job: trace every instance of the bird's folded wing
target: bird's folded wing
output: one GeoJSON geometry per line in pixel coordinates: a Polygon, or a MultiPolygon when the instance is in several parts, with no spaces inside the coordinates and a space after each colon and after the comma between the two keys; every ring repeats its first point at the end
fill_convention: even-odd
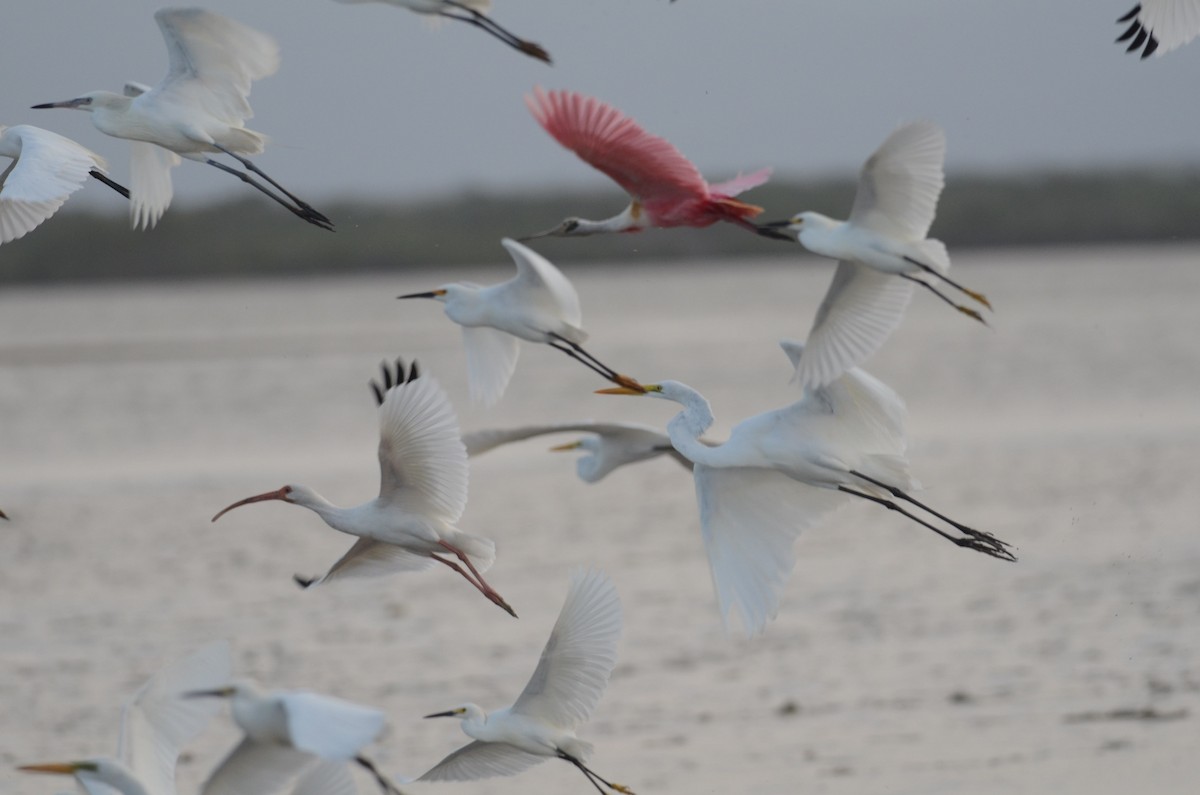
{"type": "Polygon", "coordinates": [[[231,663],[228,642],[218,640],[163,668],[145,683],[123,709],[118,757],[152,793],[174,793],[176,764],[182,748],[198,735],[220,708],[216,699],[183,699],[182,694],[189,691],[214,689],[226,684],[231,679],[231,663]]]}
{"type": "Polygon", "coordinates": [[[412,571],[423,570],[433,565],[433,559],[426,555],[417,555],[398,546],[364,538],[360,538],[314,585],[333,579],[352,577],[382,576],[401,571],[412,571]]]}
{"type": "Polygon", "coordinates": [[[292,744],[298,749],[329,759],[349,760],[356,756],[361,749],[376,739],[384,727],[385,717],[381,711],[313,692],[289,692],[281,696],[292,744]]]}
{"type": "Polygon", "coordinates": [[[830,383],[849,369],[858,365],[879,349],[901,322],[913,292],[913,282],[898,276],[884,273],[852,261],[841,261],[818,311],[796,371],[796,379],[802,388],[809,389],[830,383]]]}
{"type": "Polygon", "coordinates": [[[533,675],[511,708],[512,712],[539,718],[557,727],[573,730],[589,718],[603,693],[616,660],[616,649],[622,626],[620,601],[612,581],[602,571],[577,568],[572,571],[568,594],[533,675]]]}
{"type": "Polygon", "coordinates": [[[130,215],[133,228],[152,228],[161,217],[171,202],[173,191],[170,169],[182,162],[175,153],[148,142],[133,141],[131,145],[130,169],[131,173],[130,198],[130,215]]]}
{"type": "Polygon", "coordinates": [[[1143,28],[1159,42],[1158,52],[1164,53],[1183,45],[1200,35],[1200,0],[1141,0],[1141,9],[1137,17],[1143,28]]]}
{"type": "Polygon", "coordinates": [[[289,746],[254,741],[244,737],[241,742],[219,765],[204,783],[201,795],[268,795],[281,789],[300,773],[305,772],[314,759],[312,755],[289,746]]]}
{"type": "Polygon", "coordinates": [[[853,225],[907,241],[916,241],[925,237],[935,217],[937,202],[944,184],[943,165],[946,145],[943,130],[931,122],[922,121],[908,124],[896,129],[864,164],[849,220],[853,225]]]}
{"type": "Polygon", "coordinates": [[[527,106],[535,118],[552,137],[590,165],[606,174],[635,198],[668,198],[672,196],[703,197],[708,195],[708,186],[697,168],[670,142],[646,131],[632,119],[613,107],[595,98],[568,91],[544,91],[539,86],[526,99],[527,106]]]}
{"type": "Polygon", "coordinates": [[[462,332],[467,361],[469,388],[472,400],[490,407],[501,398],[514,372],[519,353],[519,340],[511,334],[487,327],[463,327],[462,332]]]}
{"type": "Polygon", "coordinates": [[[794,542],[802,530],[813,525],[823,516],[846,502],[844,494],[803,484],[773,470],[750,468],[717,468],[695,464],[694,475],[702,531],[722,619],[728,629],[730,612],[736,612],[747,635],[757,634],[776,616],[782,592],[795,563],[794,542]]]}
{"type": "Polygon", "coordinates": [[[507,744],[474,741],[450,754],[416,780],[421,781],[465,781],[497,776],[508,776],[517,774],[549,757],[534,755],[507,744]]]}
{"type": "Polygon", "coordinates": [[[291,791],[291,795],[357,795],[357,787],[345,761],[319,759],[310,765],[300,777],[291,791]]]}
{"type": "Polygon", "coordinates": [[[441,519],[449,523],[456,522],[465,508],[467,498],[468,466],[456,415],[448,397],[436,380],[426,374],[390,388],[379,410],[380,440],[378,455],[381,471],[381,499],[401,505],[407,510],[441,519]]]}
{"type": "Polygon", "coordinates": [[[517,279],[504,288],[504,292],[514,291],[513,300],[533,305],[553,316],[559,316],[569,324],[578,328],[583,324],[579,296],[574,286],[561,271],[544,257],[520,243],[507,238],[501,242],[517,265],[517,279]]]}

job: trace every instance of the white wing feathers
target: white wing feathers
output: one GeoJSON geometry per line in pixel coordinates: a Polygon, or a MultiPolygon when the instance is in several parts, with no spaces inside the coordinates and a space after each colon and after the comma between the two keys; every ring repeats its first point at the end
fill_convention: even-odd
{"type": "Polygon", "coordinates": [[[1200,34],[1200,0],[1141,0],[1141,9],[1137,16],[1137,20],[1159,43],[1157,50],[1158,54],[1162,54],[1186,44],[1200,34]]]}
{"type": "Polygon", "coordinates": [[[292,791],[292,795],[356,795],[357,788],[345,762],[334,760],[318,760],[307,768],[305,772],[298,780],[292,791]]]}
{"type": "Polygon", "coordinates": [[[511,708],[512,712],[536,717],[560,728],[573,731],[590,717],[604,690],[616,661],[616,646],[622,629],[621,608],[616,590],[610,579],[601,571],[577,568],[572,571],[567,597],[532,677],[511,708]]]}
{"type": "Polygon", "coordinates": [[[175,153],[151,143],[136,141],[131,143],[130,178],[130,216],[132,227],[149,229],[155,226],[170,204],[173,196],[173,189],[170,169],[181,163],[181,158],[175,153]]]}
{"type": "Polygon", "coordinates": [[[467,360],[469,392],[472,400],[485,406],[492,406],[502,397],[515,369],[520,351],[518,338],[506,332],[484,326],[462,326],[462,334],[467,360]]]}
{"type": "Polygon", "coordinates": [[[20,141],[19,155],[0,177],[0,244],[22,237],[56,212],[71,194],[82,187],[92,169],[106,171],[106,163],[100,156],[71,140],[55,133],[28,125],[17,125],[0,131],[6,139],[20,141]]]}
{"type": "Polygon", "coordinates": [[[639,442],[649,446],[656,444],[670,445],[669,436],[651,427],[633,423],[581,421],[524,426],[504,429],[484,429],[463,434],[463,441],[470,457],[477,456],[503,445],[539,436],[574,432],[587,433],[616,438],[629,438],[631,442],[639,442]]]}
{"type": "Polygon", "coordinates": [[[374,741],[384,728],[385,717],[382,712],[339,699],[305,691],[279,694],[286,716],[289,735],[295,748],[329,759],[351,760],[365,746],[374,741]]]}
{"type": "MultiPolygon", "coordinates": [[[[518,272],[515,281],[507,283],[520,292],[522,303],[527,303],[563,320],[581,333],[582,315],[579,297],[573,285],[561,271],[537,252],[510,238],[504,238],[501,242],[515,262],[518,272]]],[[[581,344],[586,338],[583,334],[583,338],[573,340],[581,344]]]]}
{"type": "Polygon", "coordinates": [[[312,755],[289,746],[272,743],[256,742],[246,736],[210,775],[203,785],[202,795],[268,795],[283,788],[292,779],[314,761],[312,755]]]}
{"type": "Polygon", "coordinates": [[[360,577],[383,576],[402,571],[417,571],[426,569],[432,566],[435,561],[427,555],[417,554],[395,545],[360,537],[352,546],[320,579],[312,583],[310,587],[325,583],[330,580],[351,577],[360,577]]]}
{"type": "Polygon", "coordinates": [[[433,378],[425,375],[389,389],[379,410],[381,438],[378,453],[381,470],[380,500],[397,502],[416,512],[433,516],[452,524],[462,515],[467,499],[468,464],[455,413],[445,392],[433,378]]]}
{"type": "Polygon", "coordinates": [[[416,780],[421,781],[464,781],[499,776],[512,776],[550,757],[531,754],[507,744],[474,741],[453,752],[416,780]]]}
{"type": "Polygon", "coordinates": [[[853,225],[905,241],[924,239],[935,217],[937,202],[944,184],[943,165],[946,145],[943,131],[932,122],[922,121],[904,125],[893,132],[867,161],[861,172],[854,204],[849,219],[853,225]]]}

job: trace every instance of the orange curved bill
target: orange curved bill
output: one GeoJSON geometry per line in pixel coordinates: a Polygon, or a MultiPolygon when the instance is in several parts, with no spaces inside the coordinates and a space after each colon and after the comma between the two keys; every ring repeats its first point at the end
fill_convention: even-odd
{"type": "Polygon", "coordinates": [[[280,500],[287,501],[288,489],[285,487],[277,490],[246,498],[230,505],[223,509],[214,516],[211,521],[214,522],[227,512],[235,508],[252,503],[271,500],[280,500]]]}

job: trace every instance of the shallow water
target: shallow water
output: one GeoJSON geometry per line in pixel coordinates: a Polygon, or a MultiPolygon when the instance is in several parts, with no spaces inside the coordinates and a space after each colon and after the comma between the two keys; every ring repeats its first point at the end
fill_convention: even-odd
{"type": "MultiPolygon", "coordinates": [[[[853,505],[804,536],[779,618],[753,643],[724,633],[715,609],[689,476],[667,458],[617,472],[593,487],[576,480],[572,456],[545,454],[550,438],[498,450],[473,461],[470,503],[461,527],[497,540],[498,559],[488,578],[522,616],[514,622],[445,570],[339,584],[299,593],[290,575],[323,571],[350,543],[307,512],[277,503],[246,507],[211,525],[208,518],[231,501],[293,481],[308,484],[342,505],[370,499],[377,485],[375,411],[366,385],[383,357],[417,356],[455,400],[464,429],[582,418],[632,419],[662,426],[676,409],[664,402],[592,395],[604,383],[551,349],[526,346],[509,394],[490,412],[468,405],[460,335],[435,304],[391,300],[450,279],[502,280],[508,268],[336,280],[7,290],[0,297],[0,505],[13,519],[0,530],[0,792],[51,793],[56,782],[15,772],[13,765],[113,752],[120,704],[157,667],[216,636],[234,641],[237,671],[275,685],[318,689],[385,708],[393,727],[373,755],[394,773],[418,774],[463,740],[455,722],[423,722],[419,716],[469,700],[502,707],[523,687],[562,601],[569,565],[594,562],[614,576],[626,610],[621,660],[595,718],[581,733],[597,745],[594,769],[647,795],[678,792],[947,793],[1190,791],[1200,772],[1194,748],[1200,707],[1200,539],[1196,521],[1200,475],[1200,249],[1165,247],[978,252],[956,256],[956,277],[987,294],[997,309],[990,330],[919,294],[901,330],[867,366],[908,400],[913,468],[931,505],[1016,544],[1021,561],[1010,565],[958,549],[874,505],[853,505]]],[[[833,269],[819,259],[574,271],[595,355],[645,382],[671,377],[694,385],[712,400],[719,439],[741,418],[795,399],[778,337],[803,337],[833,269]]],[[[551,762],[512,780],[411,786],[412,793],[589,791],[576,770],[551,762]]],[[[181,767],[181,792],[191,793],[234,735],[217,721],[181,767]]]]}

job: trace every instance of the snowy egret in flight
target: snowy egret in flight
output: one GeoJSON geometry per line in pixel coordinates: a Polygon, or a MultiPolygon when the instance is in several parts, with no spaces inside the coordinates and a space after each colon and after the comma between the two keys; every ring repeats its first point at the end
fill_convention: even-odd
{"type": "Polygon", "coordinates": [[[572,432],[587,433],[585,438],[550,448],[552,452],[586,451],[577,461],[577,473],[580,479],[588,483],[598,482],[614,470],[625,465],[665,455],[669,456],[690,470],[693,464],[673,447],[668,436],[657,430],[640,424],[624,422],[600,422],[585,420],[502,429],[489,429],[465,433],[462,438],[470,457],[482,454],[499,446],[539,436],[572,432]]]}
{"type": "Polygon", "coordinates": [[[954,287],[990,309],[990,304],[982,294],[965,289],[947,277],[950,261],[944,245],[938,240],[926,238],[944,182],[945,135],[938,126],[927,121],[907,124],[894,131],[863,166],[849,220],[841,222],[815,212],[803,212],[788,220],[765,224],[770,228],[786,228],[798,234],[799,242],[814,253],[840,260],[835,276],[819,308],[807,342],[807,350],[795,373],[803,388],[825,385],[849,368],[858,365],[877,350],[900,324],[916,283],[965,314],[983,323],[983,317],[974,309],[957,304],[926,279],[932,277],[954,287]]]}
{"type": "Polygon", "coordinates": [[[379,410],[380,425],[379,462],[382,476],[379,497],[351,508],[337,507],[308,487],[293,484],[235,502],[214,515],[213,522],[232,509],[255,502],[279,500],[313,510],[333,529],[360,538],[319,580],[299,580],[305,587],[339,577],[380,575],[398,571],[424,570],[438,562],[456,571],[487,598],[515,617],[515,611],[480,575],[493,563],[495,554],[493,541],[465,533],[454,527],[466,506],[468,473],[467,459],[454,412],[445,392],[434,379],[419,374],[416,361],[406,375],[400,360],[394,386],[389,386],[379,410]]]}
{"type": "Polygon", "coordinates": [[[307,691],[280,690],[265,692],[251,681],[241,680],[217,688],[186,692],[186,698],[221,697],[230,699],[232,718],[244,733],[243,739],[208,777],[202,789],[202,795],[226,795],[230,793],[269,793],[282,788],[289,780],[321,759],[345,763],[352,759],[371,772],[386,794],[400,792],[360,750],[376,739],[385,727],[385,715],[380,711],[335,698],[307,691]]]}
{"type": "Polygon", "coordinates": [[[517,275],[508,281],[486,287],[470,283],[446,284],[432,291],[402,295],[399,299],[422,298],[435,299],[445,304],[445,315],[461,326],[467,358],[469,386],[472,399],[490,406],[502,396],[513,374],[520,350],[518,338],[549,345],[565,353],[614,383],[627,386],[635,383],[598,360],[580,346],[588,337],[580,326],[582,321],[578,294],[568,278],[544,257],[512,239],[501,240],[517,267],[517,275]]]}
{"type": "Polygon", "coordinates": [[[475,740],[446,757],[416,781],[458,781],[516,774],[547,758],[560,758],[576,766],[602,794],[601,784],[616,792],[633,794],[627,787],[604,780],[585,765],[594,747],[574,734],[590,716],[602,695],[616,661],[616,647],[622,627],[620,603],[613,583],[600,570],[573,569],[567,596],[535,671],[513,705],[489,713],[471,702],[427,717],[460,717],[463,731],[475,740]]]}
{"type": "Polygon", "coordinates": [[[547,236],[579,236],[610,232],[634,232],[650,227],[705,227],[720,221],[727,221],[767,236],[791,241],[790,236],[750,223],[763,209],[732,198],[767,181],[772,171],[769,167],[719,184],[708,184],[694,165],[667,140],[649,133],[614,107],[586,95],[564,91],[544,92],[539,86],[525,102],[538,123],[563,146],[619,184],[631,196],[631,204],[619,214],[602,222],[570,217],[554,228],[522,239],[527,240],[547,236]]]}
{"type": "Polygon", "coordinates": [[[124,795],[175,795],[175,769],[181,749],[199,733],[217,711],[217,704],[191,701],[181,697],[185,691],[214,687],[230,678],[230,656],[228,644],[222,641],[206,646],[161,670],[145,683],[123,709],[117,757],[96,757],[77,761],[26,765],[19,767],[23,771],[73,775],[88,793],[107,793],[111,787],[124,795]]]}
{"type": "Polygon", "coordinates": [[[548,63],[552,62],[549,54],[538,44],[519,38],[495,22],[487,13],[491,7],[491,0],[336,0],[346,4],[357,4],[369,2],[380,2],[408,9],[421,14],[462,21],[477,27],[494,36],[499,40],[525,54],[548,63]]]}
{"type": "Polygon", "coordinates": [[[81,188],[89,174],[129,198],[129,191],[104,175],[107,167],[103,158],[64,136],[30,125],[0,126],[0,155],[14,160],[0,176],[0,243],[6,243],[24,236],[56,212],[71,194],[81,188]]]}
{"type": "Polygon", "coordinates": [[[273,74],[279,66],[278,46],[271,38],[240,23],[200,8],[167,8],[154,13],[169,54],[169,73],[152,89],[134,82],[126,85],[124,94],[97,90],[67,101],[38,104],[34,108],[73,108],[91,112],[93,124],[107,135],[131,140],[131,217],[134,227],[153,227],[170,204],[172,193],[170,169],[181,161],[179,156],[211,165],[232,175],[265,194],[308,223],[333,230],[328,218],[283,188],[244,156],[262,153],[266,140],[262,134],[244,128],[244,121],[253,115],[248,100],[252,81],[273,74]],[[276,193],[248,174],[211,158],[213,153],[226,153],[283,194],[276,193]]]}
{"type": "Polygon", "coordinates": [[[1142,50],[1141,58],[1145,59],[1156,52],[1161,55],[1188,43],[1200,34],[1200,0],[1143,0],[1117,20],[1118,24],[1130,23],[1124,33],[1116,39],[1116,43],[1130,42],[1125,52],[1142,50]]]}
{"type": "MultiPolygon", "coordinates": [[[[777,613],[780,595],[795,562],[793,542],[801,531],[816,524],[824,515],[857,497],[896,511],[959,546],[1005,560],[1015,560],[1006,544],[988,533],[962,525],[909,496],[918,485],[908,472],[905,404],[893,390],[856,367],[823,387],[806,390],[801,400],[786,407],[750,417],[733,428],[728,442],[707,446],[698,439],[715,421],[708,401],[693,388],[675,381],[600,390],[602,394],[644,395],[677,402],[684,407],[666,426],[673,446],[694,463],[694,477],[703,535],[722,618],[728,626],[729,611],[736,610],[748,636],[760,632],[777,613]],[[900,499],[946,522],[963,535],[953,535],[888,498],[900,499]]],[[[802,356],[804,346],[788,341],[781,343],[794,360],[802,356]]]]}

